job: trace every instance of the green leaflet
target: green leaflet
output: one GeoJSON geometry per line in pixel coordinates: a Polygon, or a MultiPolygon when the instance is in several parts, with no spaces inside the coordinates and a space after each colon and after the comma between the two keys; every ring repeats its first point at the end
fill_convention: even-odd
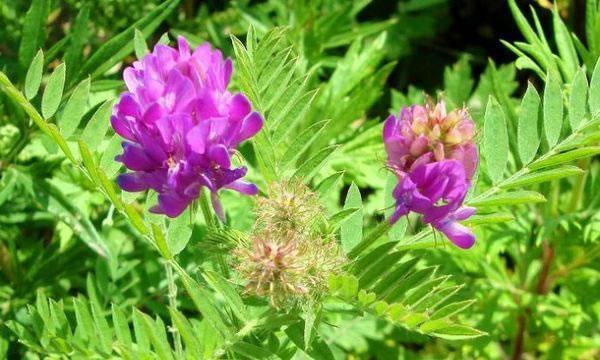
{"type": "Polygon", "coordinates": [[[83,130],[81,137],[91,151],[95,151],[101,143],[105,136],[110,124],[109,118],[112,110],[113,101],[107,100],[99,106],[83,130]]]}
{"type": "Polygon", "coordinates": [[[179,333],[180,333],[187,350],[195,358],[202,358],[201,342],[198,338],[192,325],[185,316],[175,309],[171,308],[169,310],[174,325],[179,333]]]}
{"type": "Polygon", "coordinates": [[[590,112],[592,116],[597,116],[600,112],[600,61],[598,61],[595,67],[590,81],[589,96],[588,100],[589,108],[590,112]]]}
{"type": "Polygon", "coordinates": [[[336,230],[344,223],[350,218],[357,213],[362,210],[361,207],[350,207],[339,211],[328,218],[327,221],[332,232],[336,230]]]}
{"type": "Polygon", "coordinates": [[[36,96],[41,84],[44,66],[44,55],[42,51],[43,50],[39,50],[33,59],[27,71],[25,79],[24,92],[27,99],[30,100],[36,96]]]}
{"type": "Polygon", "coordinates": [[[177,266],[175,268],[179,274],[186,291],[191,298],[194,304],[204,317],[209,323],[213,329],[226,338],[232,335],[232,333],[229,327],[226,323],[222,314],[212,300],[212,296],[208,290],[203,287],[190,277],[184,270],[177,266]]]}
{"type": "Polygon", "coordinates": [[[490,96],[486,107],[485,116],[482,152],[485,157],[487,165],[487,172],[491,180],[495,183],[501,180],[507,164],[509,152],[508,137],[506,119],[502,108],[494,98],[490,96]]]}
{"type": "Polygon", "coordinates": [[[444,78],[445,96],[446,100],[449,100],[451,107],[460,107],[467,103],[468,101],[474,86],[474,81],[472,78],[472,72],[468,57],[462,56],[451,68],[447,67],[444,72],[444,78]]]}
{"type": "Polygon", "coordinates": [[[249,357],[251,359],[279,359],[276,355],[267,349],[259,347],[255,345],[245,342],[239,341],[241,342],[237,342],[231,346],[231,350],[236,353],[245,357],[249,357]]]}
{"type": "Polygon", "coordinates": [[[64,61],[67,67],[67,83],[70,87],[73,82],[73,79],[82,65],[83,49],[89,36],[88,27],[88,23],[91,4],[87,3],[84,3],[79,11],[75,19],[73,27],[68,36],[69,42],[64,57],[64,61]]]}
{"type": "Polygon", "coordinates": [[[533,162],[529,167],[532,170],[536,170],[542,168],[554,166],[568,163],[579,159],[591,157],[600,153],[600,146],[591,146],[589,147],[583,147],[573,150],[553,155],[533,162]]]}
{"type": "Polygon", "coordinates": [[[113,325],[114,326],[116,339],[125,346],[129,347],[132,343],[132,339],[128,324],[125,315],[121,309],[117,305],[112,304],[111,309],[111,313],[113,325]]]}
{"type": "Polygon", "coordinates": [[[486,335],[486,333],[480,331],[473,328],[461,325],[452,325],[435,331],[431,334],[443,339],[452,340],[463,340],[470,339],[486,335]]]}
{"type": "Polygon", "coordinates": [[[344,253],[348,254],[357,244],[361,242],[362,238],[363,218],[362,201],[360,192],[357,186],[353,183],[348,190],[344,204],[344,209],[357,208],[359,209],[354,215],[350,216],[348,220],[341,225],[341,242],[344,253]]]}
{"type": "Polygon", "coordinates": [[[156,320],[154,320],[147,315],[141,312],[138,312],[143,327],[145,332],[148,336],[153,347],[156,353],[160,359],[170,360],[174,359],[170,344],[167,339],[166,330],[163,322],[158,316],[156,320]]]}
{"type": "Polygon", "coordinates": [[[134,49],[137,59],[140,59],[149,52],[143,33],[140,30],[136,28],[134,32],[134,49]]]}
{"type": "Polygon", "coordinates": [[[537,92],[531,83],[529,83],[525,94],[522,100],[518,120],[518,125],[517,140],[520,157],[523,164],[527,164],[532,161],[536,154],[540,144],[540,135],[539,131],[540,127],[540,99],[537,92]]]}
{"type": "Polygon", "coordinates": [[[65,81],[65,66],[63,62],[56,68],[52,74],[51,74],[43,94],[41,108],[44,119],[48,119],[54,115],[60,104],[62,98],[65,81]]]}
{"type": "Polygon", "coordinates": [[[244,304],[242,299],[233,284],[218,274],[212,271],[208,271],[202,274],[203,277],[212,288],[217,292],[222,295],[226,302],[231,308],[233,316],[237,317],[243,322],[249,321],[251,317],[246,306],[244,304]]]}
{"type": "Polygon", "coordinates": [[[552,180],[568,177],[583,173],[583,170],[574,166],[565,166],[567,165],[548,170],[539,171],[527,174],[505,182],[500,185],[501,188],[506,189],[528,186],[531,185],[552,180]]]}
{"type": "Polygon", "coordinates": [[[122,152],[122,145],[121,147],[122,139],[115,133],[103,151],[100,162],[100,166],[106,173],[109,178],[113,178],[121,166],[120,162],[115,161],[115,156],[122,152]]]}
{"type": "Polygon", "coordinates": [[[170,254],[175,255],[179,254],[186,246],[191,238],[193,227],[192,217],[191,216],[192,210],[188,207],[181,215],[174,219],[171,219],[168,224],[166,237],[168,241],[168,246],[170,250],[170,254]]]}
{"type": "Polygon", "coordinates": [[[327,126],[330,120],[323,120],[312,125],[296,136],[293,142],[291,142],[281,159],[281,164],[284,168],[288,168],[294,165],[297,160],[311,146],[327,126]]]}
{"type": "Polygon", "coordinates": [[[559,82],[553,77],[549,75],[547,78],[543,99],[543,113],[545,136],[549,147],[552,148],[558,142],[561,131],[563,119],[563,104],[561,86],[559,82]]]}
{"type": "Polygon", "coordinates": [[[298,167],[296,171],[292,177],[301,179],[305,182],[311,180],[324,165],[331,156],[339,147],[337,145],[334,145],[324,148],[315,154],[300,165],[298,167]]]}
{"type": "Polygon", "coordinates": [[[469,206],[474,206],[480,208],[486,207],[501,206],[525,204],[534,203],[544,202],[546,201],[545,197],[541,194],[537,192],[533,191],[515,191],[513,192],[508,192],[490,196],[480,200],[476,200],[469,202],[469,206]]]}
{"type": "Polygon", "coordinates": [[[44,29],[48,11],[49,4],[48,0],[33,0],[23,22],[23,26],[21,40],[19,48],[19,63],[22,69],[26,69],[31,63],[36,51],[42,47],[45,39],[45,29],[44,29]]]}
{"type": "Polygon", "coordinates": [[[315,191],[319,194],[320,197],[324,197],[329,194],[331,190],[336,188],[342,180],[344,175],[344,171],[341,171],[328,176],[325,178],[315,187],[315,191]]]}
{"type": "Polygon", "coordinates": [[[553,25],[557,47],[560,56],[564,61],[564,67],[569,78],[573,76],[577,70],[578,66],[578,59],[576,51],[568,29],[566,27],[560,16],[556,7],[555,6],[553,13],[553,25]]]}
{"type": "Polygon", "coordinates": [[[90,79],[88,78],[77,85],[73,91],[71,96],[67,102],[61,116],[59,117],[58,124],[62,134],[67,139],[75,130],[78,126],[82,118],[86,111],[88,101],[90,86],[90,79]]]}
{"type": "Polygon", "coordinates": [[[568,109],[569,115],[569,121],[572,131],[577,130],[584,119],[584,118],[587,113],[587,99],[588,85],[586,76],[584,70],[580,68],[575,75],[573,81],[569,98],[569,105],[568,109]]]}

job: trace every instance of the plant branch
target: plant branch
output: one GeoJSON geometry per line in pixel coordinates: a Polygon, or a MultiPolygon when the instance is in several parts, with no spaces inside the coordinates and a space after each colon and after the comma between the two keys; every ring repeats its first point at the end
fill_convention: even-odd
{"type": "MultiPolygon", "coordinates": [[[[172,266],[171,262],[165,262],[165,267],[167,275],[168,291],[168,299],[169,305],[173,310],[177,310],[177,287],[175,283],[172,266]]],[[[172,322],[170,329],[173,335],[176,353],[178,358],[183,358],[183,349],[182,345],[181,336],[175,325],[172,322]]]]}

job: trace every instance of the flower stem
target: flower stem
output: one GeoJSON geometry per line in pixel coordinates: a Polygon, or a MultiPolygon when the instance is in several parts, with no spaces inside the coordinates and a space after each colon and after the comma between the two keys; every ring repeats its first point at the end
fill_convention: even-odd
{"type": "MultiPolygon", "coordinates": [[[[172,266],[170,262],[165,262],[165,266],[167,275],[168,289],[168,297],[169,307],[176,311],[177,308],[177,287],[175,283],[172,266]]],[[[183,358],[183,350],[181,338],[179,331],[176,328],[174,324],[171,324],[171,331],[173,335],[176,353],[178,358],[183,358]]]]}

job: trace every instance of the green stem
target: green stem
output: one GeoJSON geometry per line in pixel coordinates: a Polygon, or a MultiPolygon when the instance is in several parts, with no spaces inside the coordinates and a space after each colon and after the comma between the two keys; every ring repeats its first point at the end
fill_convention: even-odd
{"type": "MultiPolygon", "coordinates": [[[[175,283],[172,266],[171,262],[165,262],[165,266],[167,275],[168,289],[168,299],[169,305],[173,310],[177,310],[177,287],[175,283]]],[[[181,338],[180,334],[175,325],[171,323],[171,331],[173,335],[176,353],[178,358],[183,359],[183,350],[181,338]]]]}
{"type": "MultiPolygon", "coordinates": [[[[572,195],[568,210],[569,213],[576,211],[579,206],[579,203],[584,191],[587,172],[582,174],[578,177],[575,185],[572,192],[572,195]]],[[[579,167],[585,170],[589,167],[590,159],[585,159],[578,163],[579,167]]]]}

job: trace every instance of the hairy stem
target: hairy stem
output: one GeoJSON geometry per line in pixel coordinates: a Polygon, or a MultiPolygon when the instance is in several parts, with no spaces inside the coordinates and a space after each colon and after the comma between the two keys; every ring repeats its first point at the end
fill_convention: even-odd
{"type": "MultiPolygon", "coordinates": [[[[168,299],[169,305],[173,310],[177,310],[177,286],[176,286],[171,263],[165,262],[165,267],[167,275],[168,289],[168,299]]],[[[176,353],[178,358],[183,358],[183,349],[182,344],[181,337],[177,329],[174,324],[171,324],[171,331],[173,335],[176,353]]]]}

